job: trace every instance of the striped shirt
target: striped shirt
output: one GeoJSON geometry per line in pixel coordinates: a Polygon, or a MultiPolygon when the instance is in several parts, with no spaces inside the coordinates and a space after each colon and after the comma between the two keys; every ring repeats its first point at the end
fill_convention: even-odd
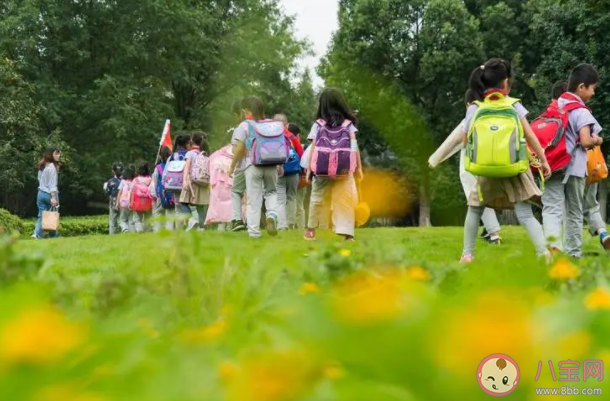
{"type": "Polygon", "coordinates": [[[58,192],[58,174],[55,165],[52,163],[47,163],[43,170],[38,171],[39,190],[50,194],[58,192]]]}

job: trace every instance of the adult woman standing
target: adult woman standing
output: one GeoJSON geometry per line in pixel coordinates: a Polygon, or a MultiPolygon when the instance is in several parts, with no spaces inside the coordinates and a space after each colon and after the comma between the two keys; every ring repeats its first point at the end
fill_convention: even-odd
{"type": "MultiPolygon", "coordinates": [[[[35,236],[38,240],[44,238],[44,234],[41,223],[43,211],[47,211],[57,207],[59,205],[58,190],[58,176],[60,153],[59,148],[47,148],[44,153],[42,158],[38,165],[38,179],[39,183],[37,199],[38,213],[38,218],[35,230],[35,236]]],[[[49,237],[56,237],[58,232],[49,232],[49,237]]]]}

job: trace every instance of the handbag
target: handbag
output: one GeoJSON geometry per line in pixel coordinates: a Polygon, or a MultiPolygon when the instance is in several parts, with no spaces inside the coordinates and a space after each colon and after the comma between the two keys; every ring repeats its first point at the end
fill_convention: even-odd
{"type": "Polygon", "coordinates": [[[587,167],[588,173],[586,181],[587,184],[592,184],[597,183],[608,178],[608,168],[606,164],[605,159],[600,146],[597,146],[587,152],[587,167]]]}
{"type": "Polygon", "coordinates": [[[43,231],[58,231],[60,218],[60,215],[57,208],[52,208],[51,210],[42,212],[41,225],[43,231]]]}

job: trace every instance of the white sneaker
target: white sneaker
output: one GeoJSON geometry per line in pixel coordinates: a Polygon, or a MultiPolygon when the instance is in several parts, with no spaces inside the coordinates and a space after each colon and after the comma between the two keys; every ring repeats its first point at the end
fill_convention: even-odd
{"type": "Polygon", "coordinates": [[[196,227],[198,226],[198,221],[193,219],[190,219],[188,223],[188,226],[186,230],[187,232],[192,230],[196,227]]]}

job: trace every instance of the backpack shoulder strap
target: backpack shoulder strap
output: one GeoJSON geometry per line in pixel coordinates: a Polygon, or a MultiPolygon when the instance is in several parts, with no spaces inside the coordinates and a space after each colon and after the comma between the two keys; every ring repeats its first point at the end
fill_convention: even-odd
{"type": "Polygon", "coordinates": [[[317,122],[316,123],[321,127],[325,127],[327,123],[324,119],[319,119],[315,121],[317,122]]]}
{"type": "Polygon", "coordinates": [[[574,110],[584,108],[588,109],[588,107],[579,102],[575,101],[567,104],[563,106],[563,110],[568,113],[574,110]]]}
{"type": "Polygon", "coordinates": [[[350,126],[352,123],[352,121],[348,119],[345,119],[342,125],[342,128],[346,128],[350,126]]]}

